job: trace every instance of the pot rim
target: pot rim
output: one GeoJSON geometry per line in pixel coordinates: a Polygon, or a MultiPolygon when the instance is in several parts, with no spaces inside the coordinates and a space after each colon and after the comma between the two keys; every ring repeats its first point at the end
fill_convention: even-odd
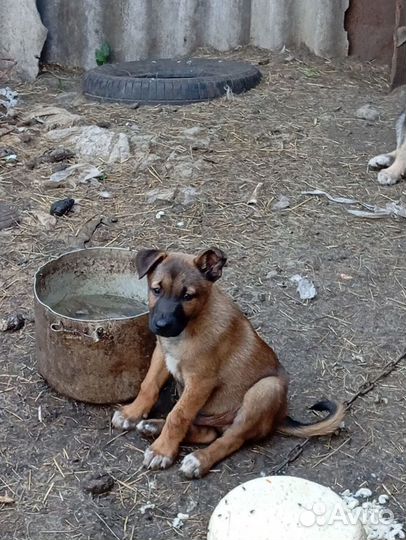
{"type": "Polygon", "coordinates": [[[64,253],[56,257],[50,259],[38,268],[34,275],[34,284],[33,288],[34,292],[34,298],[36,302],[45,308],[50,312],[60,318],[72,321],[84,323],[96,323],[116,321],[128,321],[137,319],[149,313],[148,307],[146,305],[146,311],[133,316],[119,317],[99,319],[80,319],[63,315],[54,310],[47,304],[40,299],[37,293],[37,289],[39,277],[42,271],[51,263],[78,252],[88,252],[92,250],[98,250],[123,251],[128,252],[135,251],[128,248],[95,246],[93,247],[75,249],[64,253]]]}

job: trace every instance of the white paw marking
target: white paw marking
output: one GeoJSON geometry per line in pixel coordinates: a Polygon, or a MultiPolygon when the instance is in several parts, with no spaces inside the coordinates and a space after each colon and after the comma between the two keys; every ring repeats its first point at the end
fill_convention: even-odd
{"type": "Polygon", "coordinates": [[[142,420],[137,424],[136,428],[138,432],[144,435],[148,435],[149,436],[158,434],[161,430],[159,426],[155,423],[151,422],[147,420],[142,420]]]}
{"type": "Polygon", "coordinates": [[[192,453],[187,455],[186,455],[182,461],[181,465],[180,470],[187,478],[200,478],[202,473],[201,468],[201,464],[198,458],[192,453]]]}
{"type": "Polygon", "coordinates": [[[372,169],[376,169],[388,167],[393,163],[394,159],[393,157],[387,154],[382,154],[380,155],[374,156],[374,157],[370,159],[368,163],[368,167],[372,169]]]}
{"type": "Polygon", "coordinates": [[[114,414],[112,418],[112,425],[116,428],[122,429],[125,430],[133,429],[136,427],[136,423],[130,420],[125,418],[121,411],[117,410],[114,414]]]}
{"type": "Polygon", "coordinates": [[[384,185],[393,185],[397,183],[400,179],[402,177],[398,176],[393,176],[386,171],[380,171],[377,178],[379,184],[384,185]]]}
{"type": "Polygon", "coordinates": [[[143,464],[146,468],[154,470],[159,469],[165,469],[171,466],[173,462],[173,458],[155,453],[150,447],[145,450],[143,464]]]}

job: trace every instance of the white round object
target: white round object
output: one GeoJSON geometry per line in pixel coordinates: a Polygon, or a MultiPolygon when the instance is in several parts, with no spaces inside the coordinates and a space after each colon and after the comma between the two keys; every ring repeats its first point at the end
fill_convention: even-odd
{"type": "Polygon", "coordinates": [[[360,521],[346,506],[340,496],[328,488],[301,478],[282,476],[271,476],[251,480],[235,488],[222,499],[212,514],[209,525],[208,540],[354,540],[366,540],[366,534],[360,521]]]}

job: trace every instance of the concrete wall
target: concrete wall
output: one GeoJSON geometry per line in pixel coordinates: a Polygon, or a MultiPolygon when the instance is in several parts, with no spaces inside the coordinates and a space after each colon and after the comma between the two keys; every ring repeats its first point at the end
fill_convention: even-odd
{"type": "Polygon", "coordinates": [[[190,54],[198,47],[212,47],[220,51],[251,43],[262,48],[279,49],[284,45],[304,45],[317,54],[324,56],[345,56],[348,51],[347,35],[344,29],[344,17],[350,0],[36,0],[43,21],[49,32],[43,55],[44,61],[88,68],[95,66],[95,50],[106,40],[113,48],[115,61],[138,59],[150,57],[170,57],[190,54]]]}
{"type": "Polygon", "coordinates": [[[14,66],[12,70],[12,75],[19,77],[24,80],[29,80],[35,78],[38,72],[38,62],[47,34],[47,30],[43,25],[38,13],[35,0],[0,0],[0,72],[2,61],[14,66]]]}

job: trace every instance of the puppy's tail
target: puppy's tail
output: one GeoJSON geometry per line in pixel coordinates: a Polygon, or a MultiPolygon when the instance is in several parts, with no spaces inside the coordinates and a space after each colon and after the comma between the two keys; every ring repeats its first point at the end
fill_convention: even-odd
{"type": "Polygon", "coordinates": [[[327,400],[324,400],[317,403],[310,408],[311,410],[323,412],[328,412],[328,415],[321,421],[313,423],[302,423],[287,416],[277,430],[281,434],[306,438],[325,435],[335,432],[341,425],[345,415],[345,406],[342,404],[327,400]]]}

